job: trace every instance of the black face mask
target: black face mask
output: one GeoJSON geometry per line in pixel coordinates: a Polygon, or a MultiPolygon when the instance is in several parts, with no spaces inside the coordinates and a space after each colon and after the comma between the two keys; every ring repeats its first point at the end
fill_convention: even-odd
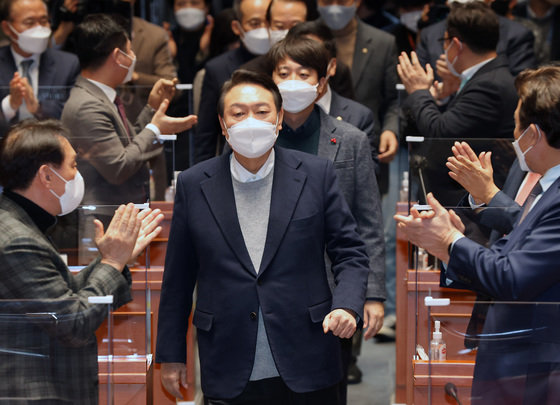
{"type": "Polygon", "coordinates": [[[505,16],[509,10],[509,0],[495,0],[491,3],[491,7],[497,15],[505,16]]]}

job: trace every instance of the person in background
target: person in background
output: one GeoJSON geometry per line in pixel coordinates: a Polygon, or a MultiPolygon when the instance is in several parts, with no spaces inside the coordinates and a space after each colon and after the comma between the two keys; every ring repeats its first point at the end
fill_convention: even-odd
{"type": "Polygon", "coordinates": [[[0,183],[4,188],[0,201],[0,259],[3,263],[0,278],[0,295],[4,317],[8,308],[13,309],[11,326],[1,328],[0,339],[3,349],[0,354],[0,371],[2,378],[0,397],[9,403],[98,405],[98,367],[96,330],[107,317],[107,306],[89,303],[88,297],[113,295],[113,311],[132,300],[131,287],[132,279],[126,264],[134,260],[161,231],[159,224],[164,217],[159,210],[138,212],[133,204],[119,206],[106,230],[101,222],[95,221],[96,234],[95,241],[100,255],[77,274],[72,274],[49,239],[49,230],[57,221],[56,217],[70,213],[77,208],[83,198],[84,182],[76,164],[76,153],[68,141],[68,132],[57,120],[27,121],[17,124],[4,138],[0,146],[0,183]],[[51,312],[48,318],[56,317],[56,323],[40,317],[51,312]]]}
{"type": "Polygon", "coordinates": [[[8,125],[27,118],[60,118],[64,104],[80,70],[79,62],[75,55],[53,49],[48,47],[51,32],[46,3],[41,0],[7,0],[2,2],[0,7],[2,31],[10,40],[10,45],[0,48],[0,95],[3,126],[5,131],[8,125]]]}

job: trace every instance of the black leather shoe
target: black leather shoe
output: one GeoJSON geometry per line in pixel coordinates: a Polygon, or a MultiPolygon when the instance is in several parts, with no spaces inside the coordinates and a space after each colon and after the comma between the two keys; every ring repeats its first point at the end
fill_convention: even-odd
{"type": "Polygon", "coordinates": [[[357,364],[354,363],[349,366],[348,373],[348,378],[347,380],[348,384],[357,384],[361,382],[362,380],[362,373],[360,369],[358,368],[357,364]]]}

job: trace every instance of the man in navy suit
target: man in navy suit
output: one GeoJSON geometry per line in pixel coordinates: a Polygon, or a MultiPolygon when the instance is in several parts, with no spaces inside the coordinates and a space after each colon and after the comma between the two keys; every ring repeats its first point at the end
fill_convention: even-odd
{"type": "Polygon", "coordinates": [[[0,48],[0,95],[2,116],[6,124],[14,123],[26,118],[60,118],[64,104],[80,70],[78,59],[72,54],[48,48],[51,30],[46,5],[42,0],[9,0],[2,3],[2,31],[11,40],[11,45],[0,48]]]}
{"type": "Polygon", "coordinates": [[[169,243],[167,252],[160,308],[156,361],[162,363],[162,383],[173,396],[180,397],[179,385],[186,385],[186,342],[187,320],[193,304],[192,293],[197,283],[197,300],[193,318],[197,333],[201,365],[201,381],[206,404],[338,404],[338,384],[342,377],[339,337],[350,338],[363,314],[369,267],[369,261],[352,215],[338,186],[332,162],[309,154],[273,146],[283,121],[282,99],[278,89],[270,77],[249,71],[237,71],[223,87],[218,108],[222,131],[233,151],[195,166],[179,176],[169,243]],[[336,285],[331,294],[325,270],[325,249],[330,259],[336,285]]]}
{"type": "Polygon", "coordinates": [[[460,230],[462,226],[455,215],[445,210],[433,196],[429,194],[428,201],[434,210],[420,214],[413,209],[410,216],[394,216],[401,228],[412,243],[424,248],[447,264],[442,271],[444,279],[461,283],[472,290],[494,297],[495,302],[489,307],[477,355],[472,392],[472,404],[519,404],[523,403],[554,404],[560,396],[560,346],[559,313],[557,304],[537,305],[530,302],[554,303],[560,301],[560,282],[558,267],[560,260],[560,121],[560,67],[545,67],[522,72],[515,80],[520,99],[515,114],[514,146],[521,167],[526,167],[542,176],[530,193],[510,234],[495,242],[491,248],[486,248],[464,237],[460,230]],[[515,305],[510,301],[518,301],[526,303],[515,305]]]}

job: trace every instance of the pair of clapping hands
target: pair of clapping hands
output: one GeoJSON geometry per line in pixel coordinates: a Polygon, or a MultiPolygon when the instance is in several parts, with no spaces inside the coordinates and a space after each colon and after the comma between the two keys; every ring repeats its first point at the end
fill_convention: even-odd
{"type": "MultiPolygon", "coordinates": [[[[444,262],[449,262],[449,246],[456,240],[462,237],[465,229],[464,225],[456,213],[452,210],[445,209],[430,192],[427,197],[428,203],[432,209],[427,211],[422,211],[412,208],[409,216],[399,215],[394,216],[398,226],[405,234],[408,240],[414,244],[425,249],[444,262]]],[[[491,162],[491,152],[482,152],[477,156],[469,145],[465,142],[456,142],[452,148],[453,156],[449,157],[446,165],[450,171],[449,176],[463,186],[471,195],[477,203],[488,203],[499,190],[493,182],[493,170],[491,162]]]]}

